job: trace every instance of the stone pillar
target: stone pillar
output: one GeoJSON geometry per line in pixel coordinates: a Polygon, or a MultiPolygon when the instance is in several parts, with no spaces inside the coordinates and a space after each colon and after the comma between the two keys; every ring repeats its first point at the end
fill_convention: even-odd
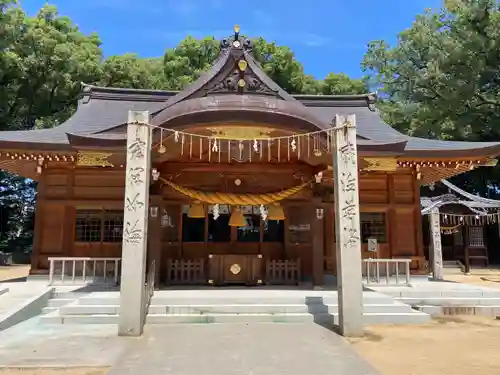
{"type": "Polygon", "coordinates": [[[120,307],[118,327],[118,335],[123,336],[140,336],[143,332],[145,296],[144,292],[147,255],[147,235],[149,208],[149,187],[151,160],[151,130],[149,126],[149,113],[145,111],[129,111],[128,119],[125,192],[124,213],[124,223],[122,249],[122,261],[120,295],[120,307]]]}
{"type": "Polygon", "coordinates": [[[324,285],[324,217],[320,218],[317,217],[317,209],[322,209],[321,203],[321,199],[314,198],[312,208],[310,215],[311,219],[312,237],[312,258],[313,280],[313,286],[320,286],[324,285]]]}
{"type": "Polygon", "coordinates": [[[433,276],[433,280],[443,280],[443,260],[442,253],[441,238],[440,217],[438,208],[433,208],[429,214],[430,234],[430,250],[431,267],[433,276]]]}
{"type": "Polygon", "coordinates": [[[357,154],[355,116],[351,115],[347,117],[337,115],[335,119],[335,126],[337,130],[333,131],[334,144],[333,149],[334,184],[335,200],[335,212],[337,272],[339,315],[339,324],[340,332],[343,336],[358,337],[363,335],[363,299],[360,230],[357,154]]]}

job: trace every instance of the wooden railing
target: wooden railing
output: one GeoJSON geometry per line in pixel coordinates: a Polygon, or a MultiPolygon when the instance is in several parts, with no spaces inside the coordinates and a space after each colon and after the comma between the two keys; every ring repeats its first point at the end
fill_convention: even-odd
{"type": "Polygon", "coordinates": [[[120,272],[121,258],[102,258],[80,257],[49,257],[49,280],[48,285],[53,285],[54,283],[69,284],[110,284],[117,285],[119,280],[120,272]]]}
{"type": "Polygon", "coordinates": [[[363,281],[365,285],[382,286],[380,285],[395,286],[399,285],[402,286],[410,286],[410,267],[411,259],[363,259],[363,281]]]}
{"type": "Polygon", "coordinates": [[[295,260],[268,260],[266,263],[266,282],[269,284],[299,284],[301,277],[301,268],[300,259],[295,260]]]}
{"type": "Polygon", "coordinates": [[[185,260],[167,259],[167,271],[166,280],[168,284],[194,284],[205,283],[206,279],[205,270],[205,259],[185,260]]]}

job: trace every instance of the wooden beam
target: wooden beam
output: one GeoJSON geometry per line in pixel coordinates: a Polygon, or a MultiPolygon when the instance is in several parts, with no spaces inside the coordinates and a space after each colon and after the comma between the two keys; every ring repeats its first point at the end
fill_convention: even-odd
{"type": "Polygon", "coordinates": [[[208,172],[231,173],[239,173],[243,174],[258,173],[299,173],[301,172],[311,176],[321,170],[326,169],[326,166],[312,167],[306,164],[290,163],[275,164],[271,163],[217,163],[177,162],[168,162],[157,167],[161,173],[196,172],[208,172]]]}

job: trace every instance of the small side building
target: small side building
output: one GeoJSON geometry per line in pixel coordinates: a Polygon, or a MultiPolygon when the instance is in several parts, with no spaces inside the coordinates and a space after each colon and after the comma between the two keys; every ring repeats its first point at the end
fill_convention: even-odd
{"type": "Polygon", "coordinates": [[[443,262],[460,261],[468,272],[471,267],[487,267],[492,263],[500,263],[499,235],[500,231],[500,201],[485,198],[468,193],[446,180],[442,180],[434,185],[433,196],[421,198],[422,213],[424,217],[423,222],[424,244],[426,259],[433,257],[429,250],[430,246],[430,233],[428,215],[434,210],[439,210],[443,262]]]}

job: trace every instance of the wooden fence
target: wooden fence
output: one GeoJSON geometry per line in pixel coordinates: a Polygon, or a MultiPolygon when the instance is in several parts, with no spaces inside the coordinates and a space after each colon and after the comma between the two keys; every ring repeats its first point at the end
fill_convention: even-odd
{"type": "Polygon", "coordinates": [[[167,264],[167,271],[166,280],[168,284],[201,284],[206,282],[205,269],[205,259],[188,260],[184,260],[168,259],[167,264]]]}
{"type": "Polygon", "coordinates": [[[300,259],[295,260],[268,260],[266,263],[266,280],[267,284],[299,284],[301,277],[301,268],[300,259]]]}

